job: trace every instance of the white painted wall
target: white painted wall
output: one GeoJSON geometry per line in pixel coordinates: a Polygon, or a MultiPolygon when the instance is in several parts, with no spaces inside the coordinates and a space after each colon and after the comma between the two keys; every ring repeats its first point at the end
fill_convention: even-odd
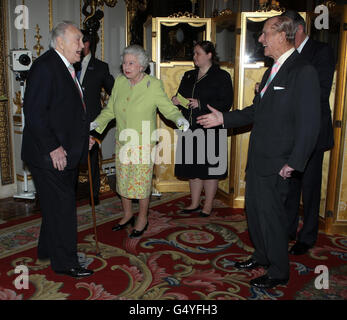
{"type": "MultiPolygon", "coordinates": [[[[104,57],[102,57],[101,42],[97,50],[96,56],[109,64],[110,72],[116,77],[119,73],[120,59],[120,55],[125,46],[126,28],[126,10],[125,1],[120,0],[114,8],[105,6],[104,11],[104,57]]],[[[33,57],[37,56],[36,52],[33,48],[37,42],[35,38],[36,32],[36,24],[39,25],[41,38],[40,43],[44,48],[41,52],[42,55],[48,49],[50,40],[49,19],[49,0],[24,0],[24,5],[28,6],[29,18],[29,29],[25,30],[27,49],[32,51],[33,57]]],[[[9,70],[9,99],[11,103],[10,115],[13,146],[13,155],[15,171],[15,175],[23,175],[23,164],[20,157],[21,145],[21,134],[16,133],[21,130],[20,126],[16,126],[13,121],[13,116],[17,108],[12,101],[16,92],[20,90],[19,82],[15,80],[15,74],[9,70]]],[[[80,2],[81,0],[52,0],[53,26],[63,20],[71,20],[80,26],[80,2]]],[[[24,48],[24,30],[17,30],[14,22],[18,16],[15,12],[16,7],[23,4],[23,0],[8,0],[7,4],[8,12],[8,50],[15,49],[24,48]]],[[[109,131],[102,145],[103,158],[107,159],[111,158],[114,152],[114,129],[109,131]]],[[[11,196],[23,189],[23,182],[17,181],[12,185],[0,187],[0,199],[11,196]]],[[[33,184],[29,180],[29,191],[34,190],[33,184]]],[[[101,38],[101,27],[99,34],[101,38]]]]}

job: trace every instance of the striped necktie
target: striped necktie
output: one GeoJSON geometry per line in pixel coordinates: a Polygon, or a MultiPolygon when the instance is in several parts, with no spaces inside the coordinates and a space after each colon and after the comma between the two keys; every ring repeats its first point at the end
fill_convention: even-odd
{"type": "Polygon", "coordinates": [[[273,66],[272,67],[270,74],[265,85],[261,91],[260,94],[262,98],[269,85],[277,73],[281,64],[279,62],[275,62],[273,66]]]}
{"type": "Polygon", "coordinates": [[[75,70],[73,66],[73,65],[70,64],[68,68],[72,77],[77,88],[81,98],[84,110],[86,111],[86,108],[85,103],[83,99],[83,95],[76,76],[75,70]]]}

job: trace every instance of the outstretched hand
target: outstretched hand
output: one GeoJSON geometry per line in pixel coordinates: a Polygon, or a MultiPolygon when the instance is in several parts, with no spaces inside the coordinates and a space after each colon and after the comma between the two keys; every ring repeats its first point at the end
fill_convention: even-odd
{"type": "Polygon", "coordinates": [[[197,119],[197,123],[201,125],[205,128],[209,128],[217,126],[222,125],[224,121],[223,117],[223,113],[212,107],[208,104],[207,105],[208,109],[212,112],[211,113],[200,116],[197,119]]]}

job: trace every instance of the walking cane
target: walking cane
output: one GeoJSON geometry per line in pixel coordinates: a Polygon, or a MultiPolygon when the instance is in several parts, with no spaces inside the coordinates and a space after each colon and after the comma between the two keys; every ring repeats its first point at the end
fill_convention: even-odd
{"type": "MultiPolygon", "coordinates": [[[[97,233],[96,222],[95,206],[93,192],[93,184],[91,174],[91,168],[90,155],[90,151],[88,151],[88,171],[90,190],[90,198],[92,207],[92,211],[94,230],[95,239],[96,249],[96,255],[99,256],[100,254],[100,250],[99,250],[97,233]]],[[[100,145],[101,145],[101,141],[94,137],[92,138],[100,145]]]]}

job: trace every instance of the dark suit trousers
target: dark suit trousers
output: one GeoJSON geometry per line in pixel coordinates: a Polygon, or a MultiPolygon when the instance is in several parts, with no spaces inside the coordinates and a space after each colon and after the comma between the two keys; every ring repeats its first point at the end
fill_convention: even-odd
{"type": "Polygon", "coordinates": [[[34,167],[29,164],[29,168],[32,175],[39,198],[42,217],[42,221],[38,245],[38,258],[50,258],[52,269],[56,271],[64,270],[78,266],[77,249],[77,223],[76,204],[75,189],[77,178],[78,170],[66,170],[62,171],[45,169],[34,167]]]}
{"type": "Polygon", "coordinates": [[[254,168],[249,165],[246,174],[246,187],[245,202],[249,233],[255,249],[253,257],[259,264],[270,265],[267,273],[270,277],[278,279],[284,279],[289,277],[288,237],[287,230],[287,217],[284,205],[288,192],[288,180],[285,180],[277,174],[269,176],[259,176],[254,168]]]}
{"type": "Polygon", "coordinates": [[[290,190],[287,201],[286,206],[289,222],[289,233],[290,237],[295,238],[297,232],[299,220],[299,210],[301,195],[302,191],[302,197],[304,213],[303,226],[298,234],[297,240],[310,246],[314,245],[317,239],[319,223],[319,214],[321,194],[322,170],[324,151],[320,150],[315,150],[308,162],[304,172],[302,173],[296,171],[290,181],[290,190]]]}
{"type": "Polygon", "coordinates": [[[97,141],[89,152],[90,153],[91,173],[93,188],[93,194],[94,198],[98,196],[99,195],[100,187],[100,176],[99,157],[99,146],[97,141]]]}

